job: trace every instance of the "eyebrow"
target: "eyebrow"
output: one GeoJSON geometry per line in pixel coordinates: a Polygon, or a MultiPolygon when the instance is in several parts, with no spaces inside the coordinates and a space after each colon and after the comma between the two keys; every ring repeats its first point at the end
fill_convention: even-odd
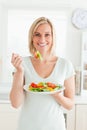
{"type": "MultiPolygon", "coordinates": [[[[39,32],[34,32],[34,34],[37,33],[41,33],[39,32]]],[[[52,33],[50,32],[44,32],[47,33],[52,33]]]]}

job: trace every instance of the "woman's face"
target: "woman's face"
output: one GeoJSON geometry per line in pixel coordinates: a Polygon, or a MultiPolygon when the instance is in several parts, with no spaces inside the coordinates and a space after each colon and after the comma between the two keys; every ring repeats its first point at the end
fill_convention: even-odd
{"type": "Polygon", "coordinates": [[[52,46],[52,33],[51,28],[49,24],[41,24],[36,30],[34,33],[33,38],[33,44],[36,49],[37,50],[39,50],[42,54],[45,50],[46,53],[46,51],[50,51],[50,50],[52,46]]]}

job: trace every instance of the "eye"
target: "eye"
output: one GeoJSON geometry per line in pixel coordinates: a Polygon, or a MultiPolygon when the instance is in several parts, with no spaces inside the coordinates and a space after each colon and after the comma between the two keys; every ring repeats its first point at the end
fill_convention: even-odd
{"type": "Polygon", "coordinates": [[[40,37],[40,34],[39,33],[35,33],[34,36],[39,37],[40,37]]]}
{"type": "Polygon", "coordinates": [[[46,36],[44,37],[47,37],[51,35],[48,33],[44,35],[46,36]]]}

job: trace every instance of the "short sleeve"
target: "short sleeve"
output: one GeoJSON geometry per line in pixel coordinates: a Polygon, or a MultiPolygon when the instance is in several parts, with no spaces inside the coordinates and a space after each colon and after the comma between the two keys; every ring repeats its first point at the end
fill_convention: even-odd
{"type": "Polygon", "coordinates": [[[66,75],[65,79],[67,79],[75,75],[75,71],[72,63],[70,62],[72,61],[67,61],[66,66],[66,75]]]}

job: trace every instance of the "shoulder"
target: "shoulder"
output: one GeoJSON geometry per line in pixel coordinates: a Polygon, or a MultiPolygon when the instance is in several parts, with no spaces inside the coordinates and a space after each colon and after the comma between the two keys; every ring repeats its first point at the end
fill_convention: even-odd
{"type": "Polygon", "coordinates": [[[67,72],[71,71],[74,72],[75,70],[74,71],[74,66],[72,62],[68,59],[62,58],[58,59],[60,60],[60,64],[63,69],[64,67],[67,72]]]}
{"type": "Polygon", "coordinates": [[[74,67],[71,61],[69,60],[64,58],[60,58],[60,59],[62,63],[61,64],[62,68],[63,66],[66,73],[65,79],[67,79],[72,76],[76,74],[75,73],[74,67]],[[63,65],[62,66],[62,64],[63,64],[63,65]]]}
{"type": "Polygon", "coordinates": [[[69,59],[63,58],[60,57],[59,60],[61,63],[67,66],[67,65],[71,65],[72,63],[69,59]]]}

